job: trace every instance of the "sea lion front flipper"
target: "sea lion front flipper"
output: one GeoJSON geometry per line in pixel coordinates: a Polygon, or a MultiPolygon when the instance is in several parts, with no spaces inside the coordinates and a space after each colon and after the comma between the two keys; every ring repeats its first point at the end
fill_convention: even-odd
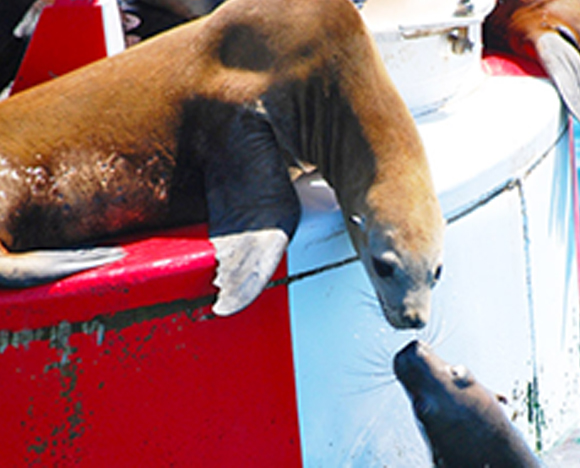
{"type": "Polygon", "coordinates": [[[580,120],[580,52],[576,46],[560,34],[553,32],[548,32],[541,35],[536,42],[536,48],[538,55],[560,94],[568,109],[576,118],[580,120]]]}
{"type": "Polygon", "coordinates": [[[300,215],[300,204],[287,170],[281,151],[271,127],[264,115],[252,110],[239,108],[228,123],[228,128],[221,142],[214,142],[212,156],[205,164],[204,170],[209,219],[210,240],[214,243],[218,264],[217,274],[214,284],[220,288],[218,299],[213,308],[215,314],[225,316],[240,311],[252,302],[262,291],[275,270],[298,223],[300,215]]]}
{"type": "Polygon", "coordinates": [[[0,253],[0,286],[12,288],[23,288],[53,281],[76,273],[119,260],[125,256],[125,251],[119,247],[102,247],[98,248],[88,248],[64,250],[41,250],[22,253],[0,253]]]}
{"type": "Polygon", "coordinates": [[[217,315],[224,316],[230,315],[244,308],[249,304],[261,293],[277,266],[284,253],[289,241],[287,236],[282,229],[266,229],[261,230],[215,237],[212,241],[216,249],[219,263],[218,274],[213,284],[220,289],[217,302],[213,305],[213,310],[217,315]]]}

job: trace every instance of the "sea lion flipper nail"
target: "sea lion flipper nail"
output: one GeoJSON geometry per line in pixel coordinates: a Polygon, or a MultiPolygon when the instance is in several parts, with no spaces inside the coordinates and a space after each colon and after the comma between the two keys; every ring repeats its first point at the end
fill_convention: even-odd
{"type": "Polygon", "coordinates": [[[250,109],[234,109],[223,141],[215,142],[213,157],[207,163],[205,179],[209,218],[210,237],[216,249],[216,256],[219,264],[214,284],[220,288],[218,300],[213,309],[217,315],[229,315],[243,309],[258,296],[274,272],[298,223],[300,215],[300,204],[284,164],[280,148],[265,115],[250,109]]]}
{"type": "Polygon", "coordinates": [[[213,238],[212,241],[216,249],[216,257],[219,263],[217,274],[214,284],[220,289],[217,302],[213,305],[213,310],[216,315],[227,316],[239,311],[251,303],[262,291],[275,270],[288,244],[288,237],[282,229],[265,229],[265,230],[220,236],[213,238]]]}
{"type": "Polygon", "coordinates": [[[78,272],[113,262],[124,257],[126,253],[121,247],[101,247],[99,248],[87,248],[63,250],[41,250],[22,253],[3,253],[0,257],[0,285],[13,288],[26,287],[41,284],[65,277],[78,272]]]}
{"type": "Polygon", "coordinates": [[[573,113],[576,118],[580,120],[580,51],[572,44],[558,33],[552,32],[548,32],[541,35],[536,42],[536,50],[548,74],[557,88],[569,111],[573,113]]]}

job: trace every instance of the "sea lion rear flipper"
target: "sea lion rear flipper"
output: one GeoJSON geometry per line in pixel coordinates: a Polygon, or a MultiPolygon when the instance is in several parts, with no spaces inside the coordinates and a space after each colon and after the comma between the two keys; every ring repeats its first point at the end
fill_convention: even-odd
{"type": "Polygon", "coordinates": [[[119,260],[125,256],[125,251],[119,247],[102,247],[100,248],[89,248],[65,250],[43,250],[21,253],[8,253],[0,254],[0,286],[15,288],[27,287],[49,282],[79,272],[119,260]]]}
{"type": "Polygon", "coordinates": [[[231,119],[224,141],[217,145],[217,149],[206,163],[205,170],[206,195],[208,206],[210,239],[214,244],[219,264],[214,284],[220,288],[218,299],[213,308],[215,314],[225,316],[240,311],[252,302],[262,291],[275,270],[298,223],[300,214],[300,205],[279,147],[271,127],[264,116],[254,111],[241,108],[231,119]]]}
{"type": "Polygon", "coordinates": [[[545,68],[558,90],[569,111],[580,121],[580,52],[576,46],[560,34],[553,32],[549,32],[541,35],[536,42],[536,50],[545,68]]]}

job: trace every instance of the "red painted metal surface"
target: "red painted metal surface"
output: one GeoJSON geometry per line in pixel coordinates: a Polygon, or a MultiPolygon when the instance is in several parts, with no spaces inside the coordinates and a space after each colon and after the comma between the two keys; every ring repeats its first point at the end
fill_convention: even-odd
{"type": "Polygon", "coordinates": [[[211,295],[216,292],[211,283],[216,265],[214,248],[208,239],[206,226],[201,225],[150,234],[141,238],[137,237],[124,241],[123,246],[127,253],[125,258],[110,265],[81,273],[57,282],[29,289],[0,291],[0,329],[15,330],[26,328],[40,328],[54,324],[53,314],[57,313],[71,322],[87,321],[99,314],[105,314],[154,304],[211,295]]]}
{"type": "Polygon", "coordinates": [[[508,76],[531,76],[544,77],[546,76],[545,72],[541,66],[535,62],[522,58],[510,55],[493,52],[484,54],[482,65],[484,71],[489,74],[499,76],[503,75],[508,76]]]}
{"type": "Polygon", "coordinates": [[[40,18],[12,87],[11,95],[27,88],[61,75],[107,55],[105,36],[103,25],[102,8],[93,0],[57,0],[54,5],[45,7],[40,18]]]}
{"type": "MultiPolygon", "coordinates": [[[[34,340],[27,345],[9,346],[0,357],[0,379],[2,383],[0,440],[3,466],[107,466],[124,467],[203,466],[211,467],[258,466],[301,466],[288,320],[283,287],[269,290],[250,310],[228,319],[211,319],[206,310],[183,310],[159,318],[146,318],[126,326],[105,331],[100,344],[99,329],[89,334],[78,332],[67,338],[34,340]]],[[[52,316],[56,324],[64,317],[52,316]]]]}
{"type": "MultiPolygon", "coordinates": [[[[286,286],[270,287],[250,308],[230,318],[215,318],[204,301],[177,300],[180,295],[197,299],[211,293],[214,267],[213,252],[203,228],[193,227],[126,243],[130,255],[120,263],[58,282],[52,287],[67,293],[53,296],[51,287],[3,293],[0,329],[6,330],[6,321],[14,325],[18,307],[4,313],[11,300],[23,308],[13,333],[2,332],[0,362],[0,413],[4,422],[0,427],[0,450],[3,466],[163,467],[168,466],[240,467],[301,466],[293,366],[286,286]],[[122,304],[153,303],[165,295],[168,302],[124,310],[122,304]],[[40,305],[37,314],[27,314],[27,307],[40,305]],[[101,309],[109,301],[109,312],[101,309]]],[[[274,278],[286,277],[285,261],[274,278]]]]}

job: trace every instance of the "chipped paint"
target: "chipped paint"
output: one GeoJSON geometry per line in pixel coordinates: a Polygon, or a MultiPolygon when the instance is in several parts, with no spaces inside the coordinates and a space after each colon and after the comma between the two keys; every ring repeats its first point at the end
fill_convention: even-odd
{"type": "Polygon", "coordinates": [[[73,334],[94,335],[96,344],[101,346],[106,332],[113,330],[120,331],[134,324],[183,312],[191,321],[202,321],[214,318],[213,314],[203,311],[203,307],[212,304],[212,297],[207,297],[189,301],[181,300],[171,303],[139,308],[125,311],[112,315],[102,315],[85,322],[73,322],[63,321],[54,326],[35,329],[25,329],[16,331],[0,330],[0,354],[4,353],[9,347],[17,348],[21,346],[27,348],[33,341],[49,341],[51,346],[61,352],[61,360],[60,365],[67,365],[71,351],[69,340],[73,334]]]}
{"type": "Polygon", "coordinates": [[[211,297],[190,301],[186,300],[95,317],[83,323],[61,321],[53,326],[31,331],[34,339],[23,347],[20,333],[4,332],[6,347],[1,357],[0,378],[3,382],[3,400],[12,402],[2,412],[13,424],[0,430],[0,440],[15,447],[2,462],[9,466],[70,466],[89,464],[101,466],[185,466],[194,459],[204,466],[234,466],[236,461],[249,466],[267,466],[272,459],[275,466],[298,467],[300,459],[288,313],[280,304],[287,304],[286,288],[271,288],[258,299],[259,304],[241,314],[225,319],[214,318],[210,310],[211,297]],[[243,432],[230,424],[239,418],[245,422],[243,432]],[[224,445],[236,447],[233,451],[221,450],[224,445]],[[220,405],[206,405],[209,397],[220,405]],[[18,347],[11,345],[17,335],[18,347]]]}
{"type": "MultiPolygon", "coordinates": [[[[88,321],[80,322],[73,322],[63,321],[54,326],[35,329],[24,329],[16,331],[0,330],[0,354],[4,353],[8,347],[18,348],[20,346],[28,347],[32,341],[49,341],[53,347],[61,351],[61,360],[60,365],[67,365],[71,351],[68,340],[74,334],[94,335],[96,344],[102,345],[106,332],[113,330],[119,331],[136,324],[156,318],[166,317],[180,313],[184,313],[192,322],[199,322],[216,319],[215,315],[202,309],[215,301],[215,296],[207,296],[193,300],[180,300],[165,304],[160,304],[123,311],[113,315],[100,315],[88,321]]],[[[279,279],[270,281],[266,289],[283,286],[312,277],[321,273],[343,267],[357,261],[358,256],[352,256],[343,260],[327,264],[319,268],[314,268],[297,274],[285,276],[279,279]]]]}

